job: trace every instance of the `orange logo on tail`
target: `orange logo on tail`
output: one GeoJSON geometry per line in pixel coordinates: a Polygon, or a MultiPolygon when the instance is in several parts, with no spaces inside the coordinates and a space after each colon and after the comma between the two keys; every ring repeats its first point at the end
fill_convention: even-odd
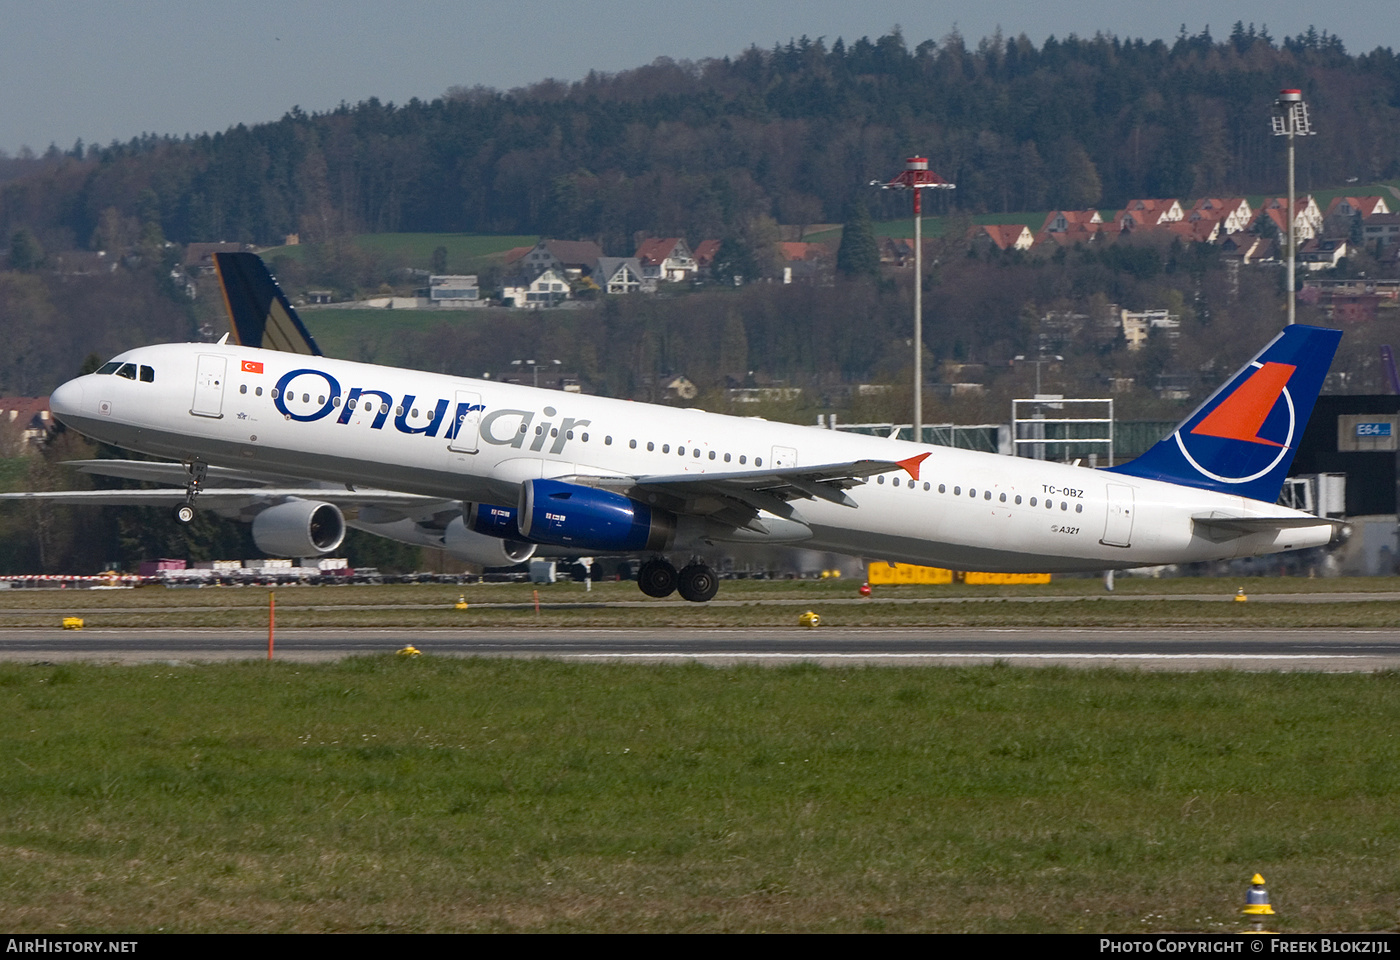
{"type": "Polygon", "coordinates": [[[1285,445],[1258,436],[1258,432],[1281,395],[1296,366],[1268,361],[1192,429],[1190,433],[1277,447],[1285,445]]]}

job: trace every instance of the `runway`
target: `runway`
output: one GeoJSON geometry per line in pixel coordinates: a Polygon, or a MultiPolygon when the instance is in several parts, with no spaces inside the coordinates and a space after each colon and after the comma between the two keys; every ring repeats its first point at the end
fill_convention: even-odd
{"type": "MultiPolygon", "coordinates": [[[[411,643],[426,655],[554,658],[573,661],[784,665],[805,661],[829,665],[966,665],[999,662],[1024,666],[1119,667],[1128,669],[1185,671],[1215,669],[1262,671],[1367,672],[1400,668],[1400,629],[1249,630],[1208,628],[1139,629],[945,628],[778,628],[730,629],[701,627],[685,629],[598,629],[474,628],[470,629],[362,628],[289,629],[276,633],[274,658],[295,661],[318,661],[391,652],[411,643]]],[[[267,630],[211,629],[84,629],[0,628],[0,660],[31,663],[82,660],[105,663],[183,662],[266,659],[267,630]]]]}

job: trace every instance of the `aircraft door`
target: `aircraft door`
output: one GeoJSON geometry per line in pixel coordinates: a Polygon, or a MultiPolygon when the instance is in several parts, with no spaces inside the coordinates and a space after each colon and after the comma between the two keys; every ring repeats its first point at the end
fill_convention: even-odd
{"type": "Polygon", "coordinates": [[[449,427],[449,450],[462,453],[476,453],[479,448],[480,425],[484,406],[478,393],[458,390],[456,394],[456,403],[453,416],[454,421],[449,427]]]}
{"type": "Polygon", "coordinates": [[[1125,548],[1130,546],[1133,524],[1134,502],[1134,491],[1132,487],[1118,484],[1107,484],[1107,519],[1104,535],[1100,542],[1105,545],[1125,548]]]}
{"type": "Polygon", "coordinates": [[[192,415],[214,418],[222,418],[222,404],[227,366],[227,357],[215,355],[199,354],[197,362],[196,380],[192,405],[190,411],[192,415]]]}

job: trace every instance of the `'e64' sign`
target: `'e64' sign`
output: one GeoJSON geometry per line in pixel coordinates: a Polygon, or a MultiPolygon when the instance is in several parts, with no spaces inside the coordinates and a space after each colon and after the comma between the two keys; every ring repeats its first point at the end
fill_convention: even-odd
{"type": "Polygon", "coordinates": [[[1359,438],[1387,438],[1392,436],[1392,424],[1388,422],[1358,422],[1355,426],[1355,435],[1359,438]]]}

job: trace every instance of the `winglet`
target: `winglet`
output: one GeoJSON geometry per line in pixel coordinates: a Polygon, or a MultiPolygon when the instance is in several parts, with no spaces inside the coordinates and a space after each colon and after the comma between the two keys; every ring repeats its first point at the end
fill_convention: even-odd
{"type": "Polygon", "coordinates": [[[919,480],[920,469],[922,462],[930,455],[929,451],[897,462],[898,466],[904,469],[913,480],[919,480]]]}
{"type": "Polygon", "coordinates": [[[234,340],[240,345],[320,357],[322,353],[262,260],[253,253],[221,253],[214,254],[215,264],[229,317],[234,340]]]}

